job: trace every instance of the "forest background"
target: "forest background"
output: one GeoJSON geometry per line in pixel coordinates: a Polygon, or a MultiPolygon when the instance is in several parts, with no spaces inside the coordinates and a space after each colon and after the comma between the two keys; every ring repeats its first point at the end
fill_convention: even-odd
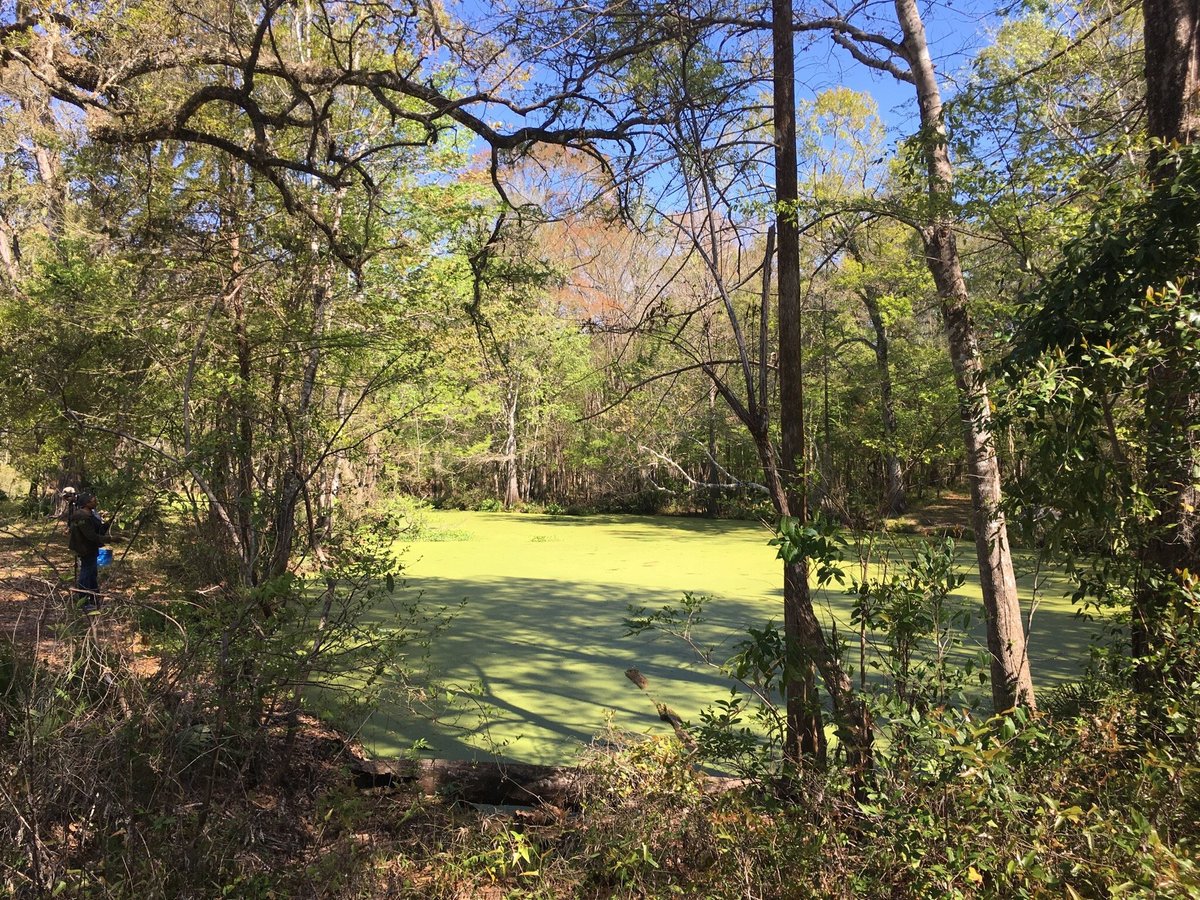
{"type": "MultiPolygon", "coordinates": [[[[1190,284],[1198,253],[1196,12],[1182,4],[1029,4],[989,13],[963,53],[940,8],[902,1],[816,10],[787,3],[443,6],[321,3],[41,5],[0,5],[0,419],[13,547],[29,547],[71,484],[97,490],[119,514],[128,543],[127,626],[155,644],[156,674],[138,676],[124,639],[64,626],[55,659],[4,656],[6,877],[13,892],[135,895],[410,890],[421,897],[481,880],[548,895],[754,895],[1195,892],[1197,648],[1196,504],[1200,410],[1200,312],[1190,284]],[[422,529],[421,504],[573,514],[604,511],[762,517],[775,527],[785,595],[779,624],[753,630],[725,669],[738,691],[670,745],[634,742],[595,761],[582,826],[512,827],[467,838],[444,821],[363,846],[352,835],[389,814],[316,789],[278,808],[292,835],[271,859],[231,851],[252,813],[228,800],[270,785],[294,793],[305,695],[352,684],[347,704],[371,705],[381,690],[429,693],[417,654],[453,615],[404,595],[392,543],[422,529]],[[1076,601],[1125,629],[1079,685],[1039,699],[1013,574],[1012,543],[1034,549],[1073,580],[1076,601]],[[917,544],[880,575],[873,536],[948,490],[970,507],[954,534],[975,544],[989,648],[981,662],[991,704],[967,693],[944,600],[960,578],[941,544],[917,544]],[[847,559],[860,560],[855,620],[830,628],[814,610],[812,587],[845,576],[847,559]],[[888,81],[886,116],[871,97],[813,69],[848,67],[888,81]],[[751,790],[708,795],[700,762],[722,761],[750,779],[751,790]],[[865,680],[867,634],[879,651],[880,678],[865,680]]],[[[64,613],[64,577],[39,565],[8,581],[14,593],[64,613]]],[[[631,614],[629,628],[688,635],[697,600],[631,614]]]]}

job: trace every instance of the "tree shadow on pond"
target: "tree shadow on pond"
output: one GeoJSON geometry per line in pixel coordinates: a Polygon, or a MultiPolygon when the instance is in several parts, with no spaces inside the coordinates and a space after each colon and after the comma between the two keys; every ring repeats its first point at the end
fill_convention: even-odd
{"type": "MultiPolygon", "coordinates": [[[[497,753],[515,761],[566,763],[611,721],[615,727],[635,732],[667,732],[655,713],[654,700],[673,706],[685,719],[695,720],[703,706],[729,695],[729,681],[699,661],[682,641],[660,634],[627,635],[624,625],[629,605],[654,609],[679,603],[682,592],[621,583],[528,578],[420,578],[409,578],[405,591],[420,591],[426,605],[454,607],[465,598],[466,604],[432,646],[433,676],[454,689],[454,701],[435,718],[419,718],[397,706],[383,707],[359,732],[367,748],[378,755],[396,755],[421,739],[435,756],[460,759],[481,758],[497,753]],[[649,694],[639,691],[623,674],[635,666],[649,681],[649,694]]],[[[1076,678],[1087,658],[1091,636],[1101,625],[1079,620],[1069,608],[1047,603],[1035,614],[1031,651],[1035,678],[1040,689],[1076,678]]],[[[750,627],[780,620],[780,597],[711,599],[695,636],[701,646],[714,648],[713,659],[723,661],[750,627]]],[[[835,591],[822,596],[818,607],[826,626],[836,617],[843,637],[849,622],[850,598],[835,591]]],[[[983,649],[981,612],[968,639],[983,649]]],[[[968,603],[973,595],[969,585],[963,588],[968,603]]]]}

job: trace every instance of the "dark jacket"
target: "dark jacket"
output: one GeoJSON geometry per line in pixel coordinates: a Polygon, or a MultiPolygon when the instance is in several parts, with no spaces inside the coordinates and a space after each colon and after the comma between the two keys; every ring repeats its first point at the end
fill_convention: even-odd
{"type": "Polygon", "coordinates": [[[90,510],[81,507],[73,512],[69,520],[69,548],[82,559],[91,559],[96,557],[100,548],[106,544],[102,537],[107,533],[110,523],[105,523],[90,510]]]}

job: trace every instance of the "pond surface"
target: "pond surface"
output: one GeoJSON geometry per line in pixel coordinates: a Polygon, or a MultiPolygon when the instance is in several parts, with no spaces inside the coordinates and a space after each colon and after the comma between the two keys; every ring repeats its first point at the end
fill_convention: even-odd
{"type": "MultiPolygon", "coordinates": [[[[401,544],[408,591],[419,591],[429,604],[464,607],[431,649],[436,674],[456,691],[455,703],[431,722],[396,707],[379,710],[357,732],[369,751],[380,756],[398,755],[419,739],[430,745],[425,755],[470,759],[496,753],[521,762],[568,763],[611,722],[614,727],[635,733],[669,731],[655,713],[654,700],[670,705],[686,719],[694,719],[705,705],[728,695],[728,684],[681,642],[661,635],[626,636],[623,624],[630,604],[653,609],[678,602],[685,591],[711,596],[699,638],[722,659],[748,628],[781,618],[781,573],[767,527],[747,522],[632,516],[558,517],[529,514],[427,511],[427,526],[446,539],[401,544]],[[639,691],[623,674],[635,666],[648,680],[648,692],[639,691]]],[[[1036,686],[1042,688],[1074,678],[1085,663],[1090,639],[1103,630],[1097,623],[1077,618],[1060,581],[1040,589],[1030,645],[1036,686]]],[[[848,623],[851,599],[836,589],[819,595],[822,621],[848,623]]],[[[968,579],[960,594],[979,603],[972,545],[962,545],[959,556],[968,579]]],[[[1033,578],[1021,576],[1023,607],[1028,611],[1033,578]]],[[[970,639],[983,647],[979,628],[970,639]]]]}

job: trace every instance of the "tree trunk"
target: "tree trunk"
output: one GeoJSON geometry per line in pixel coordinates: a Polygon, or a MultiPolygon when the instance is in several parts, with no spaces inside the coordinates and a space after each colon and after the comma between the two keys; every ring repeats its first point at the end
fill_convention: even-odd
{"type": "Polygon", "coordinates": [[[16,229],[11,226],[0,216],[0,272],[14,285],[20,277],[20,268],[21,252],[20,243],[16,229]]]}
{"type": "Polygon", "coordinates": [[[710,518],[717,518],[719,511],[719,506],[721,491],[717,485],[720,474],[717,462],[716,418],[716,403],[717,391],[715,385],[710,385],[708,400],[708,418],[707,451],[708,455],[707,480],[710,485],[707,492],[706,515],[710,518]]]}
{"type": "Polygon", "coordinates": [[[819,468],[818,489],[820,493],[817,507],[842,522],[850,522],[849,495],[853,483],[851,469],[847,466],[839,470],[834,460],[830,402],[830,367],[832,354],[829,336],[828,292],[821,291],[822,401],[821,442],[814,455],[819,468]]]}
{"type": "Polygon", "coordinates": [[[246,315],[243,262],[241,257],[240,226],[235,219],[231,241],[231,272],[226,304],[234,325],[239,387],[238,397],[233,401],[233,409],[236,420],[236,442],[233,449],[236,467],[235,480],[236,520],[241,533],[241,545],[246,553],[245,570],[250,576],[250,583],[255,583],[255,569],[258,559],[258,536],[254,521],[254,456],[256,444],[253,411],[250,407],[253,376],[253,367],[246,315]]]}
{"type": "MultiPolygon", "coordinates": [[[[51,242],[57,246],[64,235],[67,192],[66,181],[63,177],[61,160],[57,153],[45,146],[38,143],[35,147],[35,157],[40,179],[47,192],[47,202],[44,222],[47,235],[51,242]]],[[[54,133],[57,127],[47,101],[39,115],[39,124],[54,133]]]]}
{"type": "Polygon", "coordinates": [[[980,350],[968,309],[968,294],[948,210],[952,202],[953,171],[948,152],[941,97],[916,0],[894,0],[898,18],[904,37],[903,44],[914,80],[920,112],[927,171],[930,217],[921,230],[928,266],[937,287],[955,373],[972,499],[972,516],[986,619],[994,708],[998,712],[1018,704],[1034,707],[1035,699],[1004,514],[1001,508],[1001,472],[991,435],[992,419],[980,350]]]}
{"type": "MultiPolygon", "coordinates": [[[[25,121],[23,129],[32,144],[33,156],[44,205],[42,220],[47,240],[59,255],[63,252],[62,239],[64,235],[68,185],[64,172],[60,151],[44,140],[46,135],[60,136],[62,131],[54,117],[51,96],[35,78],[20,75],[16,92],[17,104],[25,121]]],[[[19,229],[20,219],[9,221],[0,214],[0,262],[4,276],[15,285],[21,276],[21,235],[19,229]]],[[[26,5],[18,2],[18,19],[21,15],[20,9],[26,5]]]]}
{"type": "MultiPolygon", "coordinates": [[[[884,438],[888,448],[883,454],[884,476],[884,497],[883,510],[886,515],[900,515],[907,509],[907,504],[901,463],[893,448],[898,427],[893,395],[890,368],[890,335],[879,304],[879,291],[875,286],[869,285],[859,293],[874,331],[874,341],[870,343],[876,358],[879,383],[880,411],[884,438]]],[[[864,257],[856,238],[851,234],[847,240],[847,249],[860,265],[864,265],[864,257]]]]}
{"type": "Polygon", "coordinates": [[[1197,29],[1200,24],[1200,8],[1195,0],[1143,0],[1147,130],[1150,136],[1168,142],[1191,143],[1200,130],[1200,106],[1197,102],[1197,91],[1200,87],[1200,41],[1197,29]]]}
{"type": "MultiPolygon", "coordinates": [[[[807,501],[804,477],[804,405],[802,373],[799,267],[799,233],[794,211],[798,197],[794,85],[795,79],[791,0],[773,0],[773,69],[778,260],[777,305],[781,451],[779,471],[786,500],[783,512],[807,520],[807,501]]],[[[804,662],[806,673],[788,680],[786,687],[788,733],[785,754],[797,762],[802,756],[823,757],[825,749],[820,710],[811,673],[813,662],[810,655],[804,662]]],[[[800,625],[806,609],[812,608],[806,559],[784,567],[784,629],[788,650],[806,647],[800,625]]]]}
{"type": "MultiPolygon", "coordinates": [[[[804,399],[803,395],[799,263],[799,235],[795,212],[798,195],[794,84],[793,9],[791,0],[773,0],[773,65],[776,227],[778,238],[778,265],[777,308],[781,452],[779,471],[783,495],[777,502],[780,514],[808,518],[804,466],[804,399]]],[[[869,713],[826,639],[815,614],[809,585],[807,560],[801,559],[784,570],[784,630],[787,649],[801,657],[801,670],[786,681],[787,731],[785,754],[796,761],[806,756],[822,761],[826,751],[820,704],[817,696],[814,666],[819,672],[848,737],[846,744],[852,767],[860,771],[869,767],[873,735],[869,713]]]]}
{"type": "MultiPolygon", "coordinates": [[[[310,536],[310,546],[314,554],[320,558],[324,545],[333,535],[337,503],[341,489],[344,468],[346,464],[346,453],[340,450],[332,453],[326,465],[326,471],[320,481],[317,525],[310,536]]],[[[348,392],[346,386],[342,385],[338,391],[336,402],[337,421],[344,424],[349,418],[347,407],[348,392]]]]}
{"type": "Polygon", "coordinates": [[[228,400],[230,414],[233,420],[233,440],[226,447],[233,470],[226,479],[232,486],[232,497],[226,492],[227,508],[222,516],[213,516],[222,525],[231,520],[237,532],[233,544],[238,555],[239,576],[243,586],[257,585],[258,533],[254,523],[254,456],[256,444],[253,411],[250,407],[253,370],[245,304],[245,269],[242,247],[242,224],[240,206],[244,199],[245,183],[240,165],[232,161],[222,173],[225,202],[221,206],[221,229],[228,243],[229,273],[221,301],[222,310],[232,326],[237,364],[238,390],[228,400]]]}
{"type": "Polygon", "coordinates": [[[873,349],[875,353],[879,383],[880,406],[883,434],[887,448],[884,453],[885,485],[884,510],[887,515],[900,515],[907,508],[901,463],[893,448],[898,428],[893,396],[890,369],[890,339],[875,292],[868,288],[861,295],[874,331],[873,349]]]}
{"type": "Polygon", "coordinates": [[[449,796],[457,800],[474,803],[531,806],[547,804],[563,807],[576,807],[588,782],[586,773],[581,769],[508,762],[504,760],[484,762],[424,759],[386,759],[364,760],[354,759],[350,767],[360,788],[388,787],[407,783],[430,795],[449,796]]]}
{"type": "Polygon", "coordinates": [[[509,383],[505,398],[506,436],[503,452],[504,482],[504,495],[503,500],[505,508],[511,508],[521,502],[518,465],[517,417],[520,382],[520,374],[513,374],[509,383]]]}
{"type": "MultiPolygon", "coordinates": [[[[305,337],[309,344],[301,379],[299,396],[293,414],[284,413],[288,420],[289,446],[283,451],[287,458],[282,464],[272,534],[274,544],[265,578],[281,577],[289,569],[296,540],[296,509],[302,497],[308,502],[309,485],[320,467],[319,463],[314,469],[310,443],[317,435],[311,420],[314,402],[320,399],[317,393],[317,376],[324,361],[324,338],[332,323],[334,299],[334,280],[337,269],[334,261],[326,260],[317,266],[311,293],[312,308],[309,332],[305,337]]],[[[340,232],[345,190],[340,188],[336,195],[331,225],[334,236],[340,232]]],[[[320,260],[322,244],[315,236],[309,245],[314,262],[320,260]]]]}
{"type": "MultiPolygon", "coordinates": [[[[1150,655],[1162,642],[1162,617],[1171,609],[1181,589],[1181,572],[1200,569],[1200,485],[1196,474],[1200,469],[1200,399],[1188,370],[1194,365],[1193,351],[1185,345],[1170,324],[1155,335],[1163,348],[1163,355],[1149,373],[1147,383],[1146,424],[1149,437],[1146,461],[1146,485],[1156,511],[1150,536],[1138,553],[1144,574],[1135,589],[1132,630],[1133,653],[1140,658],[1150,655]]],[[[1200,9],[1196,0],[1143,0],[1147,123],[1150,136],[1167,143],[1193,144],[1200,133],[1200,9]]],[[[1168,179],[1173,172],[1162,165],[1163,152],[1157,149],[1149,160],[1151,178],[1168,179]]],[[[1139,663],[1137,679],[1142,690],[1148,688],[1153,675],[1148,666],[1139,663]]],[[[1182,271],[1176,276],[1179,281],[1196,278],[1196,271],[1182,271]]]]}

